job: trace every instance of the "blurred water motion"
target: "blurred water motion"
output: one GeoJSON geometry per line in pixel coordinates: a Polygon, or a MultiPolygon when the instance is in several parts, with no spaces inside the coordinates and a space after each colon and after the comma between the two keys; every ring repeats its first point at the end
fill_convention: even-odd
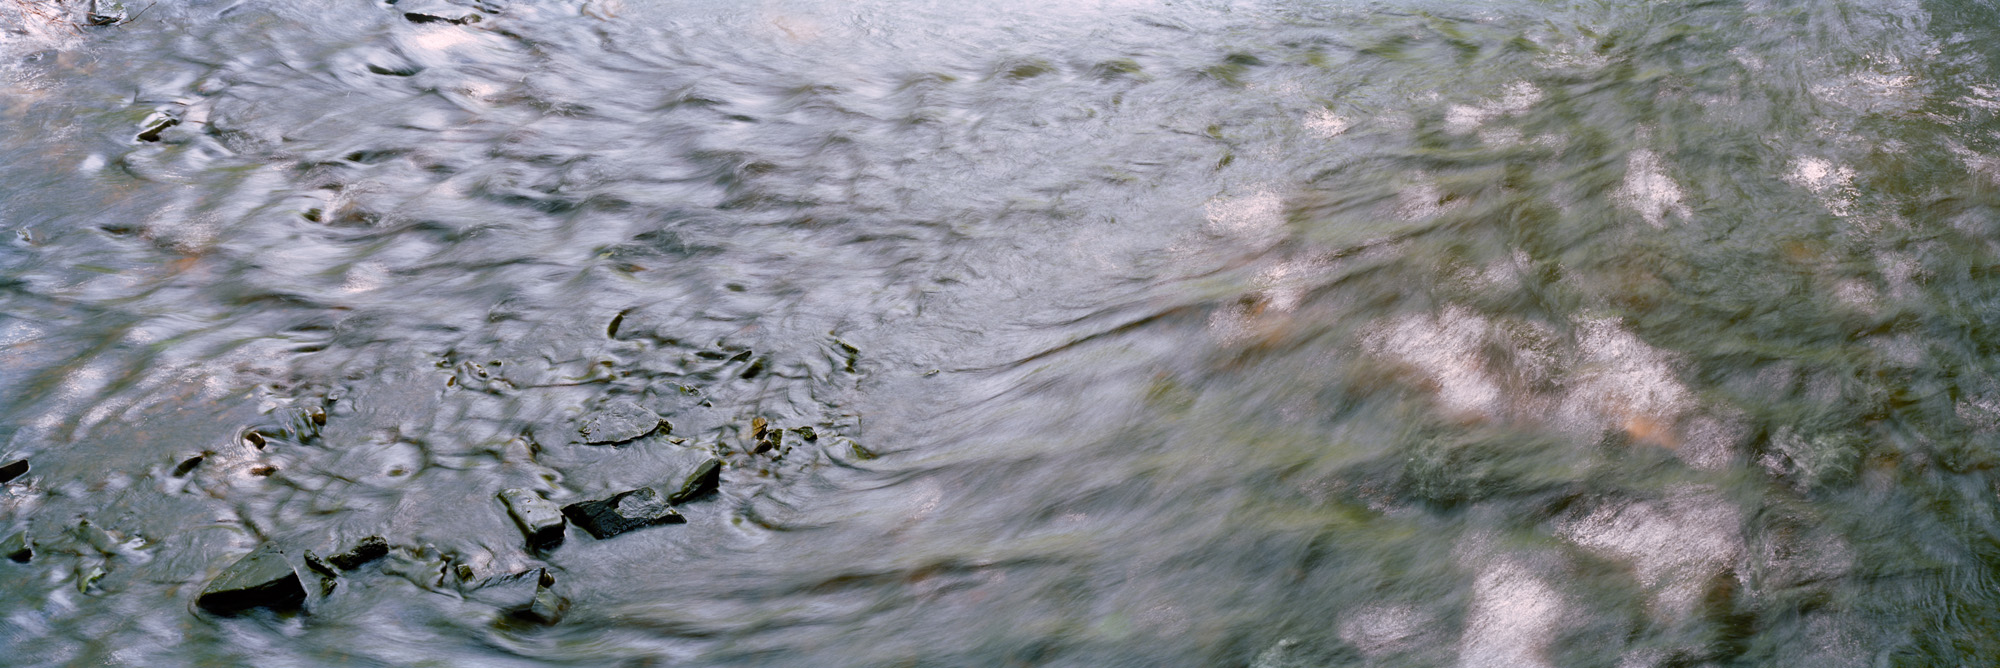
{"type": "Polygon", "coordinates": [[[162,2],[115,25],[69,28],[82,6],[23,0],[0,9],[0,460],[29,466],[0,489],[0,539],[21,532],[27,561],[0,561],[0,663],[16,665],[1384,666],[1987,666],[2000,657],[2000,243],[2000,11],[1982,1],[1356,3],[1266,0],[943,3],[478,0],[162,2]],[[717,492],[677,506],[686,521],[532,551],[496,494],[517,488],[564,505],[649,486],[670,492],[704,456],[724,462],[717,492]],[[389,554],[351,569],[306,570],[306,607],[218,617],[192,608],[207,583],[261,544],[328,555],[378,534],[389,554]],[[539,607],[527,620],[491,578],[517,573],[539,607]],[[578,435],[616,412],[618,436],[578,435]]]}

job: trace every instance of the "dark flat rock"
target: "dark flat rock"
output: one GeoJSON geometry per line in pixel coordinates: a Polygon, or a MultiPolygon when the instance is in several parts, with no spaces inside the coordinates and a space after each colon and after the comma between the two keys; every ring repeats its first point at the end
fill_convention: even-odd
{"type": "Polygon", "coordinates": [[[0,484],[2,484],[13,481],[26,473],[30,470],[30,466],[27,460],[23,459],[6,463],[5,465],[0,465],[0,484]]]}
{"type": "Polygon", "coordinates": [[[15,533],[0,543],[0,556],[18,563],[28,563],[34,557],[33,545],[25,531],[15,533]]]}
{"type": "Polygon", "coordinates": [[[530,547],[537,549],[549,549],[560,545],[564,539],[565,519],[559,506],[532,491],[524,489],[507,489],[498,495],[506,506],[511,517],[524,534],[530,547]]]}
{"type": "Polygon", "coordinates": [[[586,444],[609,444],[630,441],[651,433],[662,426],[664,421],[654,412],[627,401],[614,401],[585,417],[577,430],[586,444]]]}
{"type": "Polygon", "coordinates": [[[563,507],[563,513],[573,523],[600,540],[645,527],[671,523],[685,523],[685,519],[668,504],[654,489],[647,487],[621,493],[602,500],[581,502],[563,507]]]}
{"type": "Polygon", "coordinates": [[[360,539],[349,550],[328,556],[326,561],[344,570],[353,570],[367,563],[387,555],[389,547],[385,539],[377,534],[360,539]]]}
{"type": "Polygon", "coordinates": [[[226,615],[257,607],[280,609],[295,608],[305,601],[307,595],[300,578],[282,551],[271,545],[266,545],[245,556],[227,568],[204,589],[197,600],[199,606],[213,613],[226,615]]]}
{"type": "Polygon", "coordinates": [[[436,23],[466,24],[475,23],[481,20],[482,16],[476,9],[438,0],[403,0],[394,4],[402,11],[405,19],[414,23],[436,23]]]}

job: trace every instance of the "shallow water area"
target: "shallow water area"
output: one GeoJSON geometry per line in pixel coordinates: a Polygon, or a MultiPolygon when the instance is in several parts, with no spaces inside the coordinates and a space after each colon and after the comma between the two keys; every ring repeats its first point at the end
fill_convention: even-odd
{"type": "Polygon", "coordinates": [[[1983,2],[1494,3],[1123,0],[995,3],[630,0],[181,1],[127,6],[122,23],[82,27],[83,2],[0,2],[0,461],[29,464],[0,487],[0,540],[19,534],[32,556],[0,562],[0,654],[7,665],[608,666],[1984,666],[2000,655],[2000,321],[2000,11],[1983,2]],[[234,563],[264,546],[282,550],[307,595],[303,604],[217,615],[195,600],[234,563]],[[526,499],[628,514],[599,538],[571,524],[561,544],[530,546],[508,504],[526,499]],[[371,535],[388,545],[380,558],[344,557],[371,535]]]}

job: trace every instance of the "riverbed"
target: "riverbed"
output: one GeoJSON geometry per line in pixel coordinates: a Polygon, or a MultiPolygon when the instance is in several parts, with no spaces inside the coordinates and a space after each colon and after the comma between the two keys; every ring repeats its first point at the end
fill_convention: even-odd
{"type": "Polygon", "coordinates": [[[1976,666],[2000,656],[2000,11],[1982,1],[1638,2],[1206,0],[938,1],[444,0],[161,0],[83,26],[85,5],[21,2],[0,15],[0,462],[28,462],[0,491],[0,539],[18,532],[33,557],[0,563],[0,664],[26,666],[1109,666],[1383,667],[1976,666]],[[673,504],[684,520],[595,539],[572,524],[559,548],[531,547],[498,494],[515,488],[563,505],[678,484],[689,457],[722,463],[714,489],[673,504]],[[195,601],[231,564],[260,548],[284,549],[308,591],[304,603],[216,614],[195,601]],[[541,568],[560,618],[531,618],[481,592],[541,568]],[[602,443],[587,426],[632,406],[665,421],[640,436],[602,443]],[[307,563],[377,535],[387,555],[322,573],[307,563]]]}

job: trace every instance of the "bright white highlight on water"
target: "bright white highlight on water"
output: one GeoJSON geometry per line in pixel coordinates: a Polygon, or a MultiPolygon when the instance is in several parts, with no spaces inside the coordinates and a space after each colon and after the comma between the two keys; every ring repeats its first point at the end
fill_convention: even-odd
{"type": "Polygon", "coordinates": [[[1667,214],[1675,214],[1684,219],[1693,217],[1684,202],[1684,194],[1680,186],[1667,175],[1662,161],[1656,153],[1647,149],[1637,149],[1628,154],[1626,175],[1622,187],[1614,194],[1619,203],[1638,212],[1648,223],[1657,228],[1665,228],[1667,214]]]}

